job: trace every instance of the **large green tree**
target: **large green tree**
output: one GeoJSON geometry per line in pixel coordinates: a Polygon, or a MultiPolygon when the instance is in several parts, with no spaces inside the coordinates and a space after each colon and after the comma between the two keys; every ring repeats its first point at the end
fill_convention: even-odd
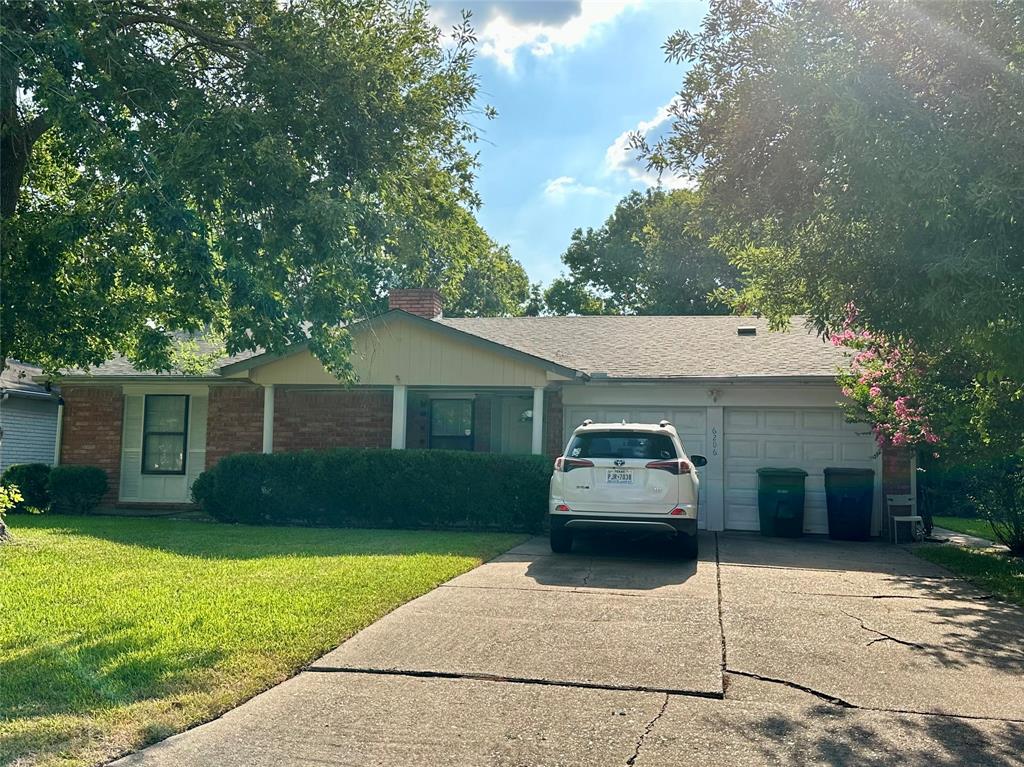
{"type": "Polygon", "coordinates": [[[378,0],[93,0],[13,0],[0,8],[0,139],[3,276],[0,357],[30,359],[50,368],[98,363],[119,352],[146,368],[165,369],[174,357],[171,330],[222,336],[229,352],[260,346],[273,350],[311,334],[312,350],[342,378],[349,372],[342,322],[364,314],[396,274],[413,274],[425,251],[467,261],[447,271],[464,275],[448,283],[470,286],[479,270],[511,268],[479,234],[483,250],[471,253],[459,242],[469,225],[476,157],[467,147],[474,138],[476,80],[471,71],[473,38],[468,23],[455,30],[453,45],[446,46],[428,20],[426,3],[378,0]]]}
{"type": "Polygon", "coordinates": [[[723,254],[709,245],[711,233],[698,214],[697,195],[689,190],[668,191],[655,189],[642,193],[634,191],[621,200],[605,223],[600,228],[576,229],[562,260],[569,270],[568,275],[556,279],[546,292],[547,309],[556,314],[641,314],[654,315],[727,313],[728,307],[712,294],[735,286],[737,273],[723,254]]]}
{"type": "MultiPolygon", "coordinates": [[[[870,0],[745,0],[713,3],[699,33],[676,33],[666,44],[669,57],[690,64],[676,107],[671,135],[651,147],[635,136],[634,143],[660,169],[700,178],[703,204],[721,227],[719,239],[743,274],[743,286],[730,296],[736,309],[760,311],[779,322],[792,313],[809,313],[822,331],[859,349],[853,377],[843,377],[854,403],[852,416],[874,422],[880,443],[923,446],[928,457],[1000,467],[985,482],[1024,476],[1024,354],[1024,77],[1024,14],[1020,3],[1001,0],[893,3],[870,0]]],[[[1024,497],[1017,493],[1018,505],[1003,511],[1018,515],[1014,529],[1024,530],[1024,497]]]]}
{"type": "Polygon", "coordinates": [[[643,148],[654,166],[700,178],[704,203],[727,230],[724,238],[745,279],[735,302],[778,318],[808,310],[824,329],[840,327],[853,300],[863,322],[881,331],[912,335],[918,344],[946,344],[953,339],[989,344],[1018,375],[1024,360],[1016,351],[1024,341],[1024,82],[1024,18],[1019,1],[887,2],[864,0],[744,0],[713,3],[699,33],[677,32],[665,46],[670,58],[691,64],[674,109],[676,119],[670,135],[656,146],[643,148]]]}

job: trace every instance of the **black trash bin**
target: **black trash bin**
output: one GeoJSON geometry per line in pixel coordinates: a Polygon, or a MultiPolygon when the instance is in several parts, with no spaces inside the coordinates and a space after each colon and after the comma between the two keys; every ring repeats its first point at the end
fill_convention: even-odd
{"type": "Polygon", "coordinates": [[[825,468],[824,473],[828,518],[829,535],[831,539],[864,541],[870,539],[870,532],[874,483],[874,471],[869,469],[835,468],[825,468]]]}
{"type": "Polygon", "coordinates": [[[758,476],[758,504],[761,534],[767,536],[790,537],[799,537],[803,535],[804,517],[805,479],[808,472],[795,468],[761,468],[757,470],[758,476]]]}

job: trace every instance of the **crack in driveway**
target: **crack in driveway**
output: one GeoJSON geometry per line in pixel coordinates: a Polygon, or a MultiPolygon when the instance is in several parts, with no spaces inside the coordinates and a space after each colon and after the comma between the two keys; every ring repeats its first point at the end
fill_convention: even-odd
{"type": "Polygon", "coordinates": [[[878,642],[887,641],[891,641],[898,644],[920,650],[926,649],[923,645],[913,642],[895,637],[891,635],[873,628],[866,625],[863,619],[857,616],[851,614],[843,610],[839,610],[845,615],[850,618],[859,622],[860,628],[871,633],[878,635],[877,637],[867,642],[866,646],[870,646],[878,642]]]}
{"type": "Polygon", "coordinates": [[[636,762],[640,754],[641,749],[645,740],[652,730],[658,721],[666,712],[670,698],[667,693],[663,702],[658,712],[648,723],[636,742],[634,752],[626,762],[627,767],[632,767],[636,762]]]}

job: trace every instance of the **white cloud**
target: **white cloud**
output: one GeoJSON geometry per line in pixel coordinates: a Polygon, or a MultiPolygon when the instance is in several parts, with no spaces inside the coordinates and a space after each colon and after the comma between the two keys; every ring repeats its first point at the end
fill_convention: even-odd
{"type": "Polygon", "coordinates": [[[609,196],[609,192],[594,186],[584,184],[570,176],[560,176],[546,182],[543,192],[544,197],[550,202],[558,204],[564,203],[571,196],[609,196]]]}
{"type": "Polygon", "coordinates": [[[432,10],[432,18],[445,32],[458,17],[459,8],[467,7],[472,11],[480,55],[494,59],[509,72],[515,72],[517,55],[524,49],[537,58],[549,57],[560,51],[569,51],[580,46],[607,26],[628,9],[641,5],[646,0],[576,0],[571,2],[461,2],[437,2],[432,10]]]}
{"type": "Polygon", "coordinates": [[[678,101],[674,98],[660,108],[650,120],[638,122],[636,126],[621,133],[605,151],[605,175],[625,175],[633,181],[638,181],[648,186],[661,186],[668,189],[693,188],[697,185],[694,180],[674,175],[668,171],[659,178],[657,172],[648,169],[643,160],[638,158],[636,151],[630,148],[630,136],[634,133],[638,133],[649,141],[656,141],[670,130],[674,116],[672,111],[678,101]]]}

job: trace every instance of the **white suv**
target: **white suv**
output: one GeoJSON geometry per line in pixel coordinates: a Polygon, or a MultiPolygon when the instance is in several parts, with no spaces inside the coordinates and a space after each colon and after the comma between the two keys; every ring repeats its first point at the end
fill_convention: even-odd
{"type": "Polygon", "coordinates": [[[559,554],[571,550],[574,531],[580,530],[615,530],[672,534],[679,554],[689,558],[697,557],[697,528],[699,481],[696,468],[707,464],[706,458],[698,455],[687,456],[678,434],[668,421],[652,424],[622,423],[600,425],[588,420],[575,429],[563,455],[556,459],[550,486],[549,511],[551,549],[559,554]]]}

